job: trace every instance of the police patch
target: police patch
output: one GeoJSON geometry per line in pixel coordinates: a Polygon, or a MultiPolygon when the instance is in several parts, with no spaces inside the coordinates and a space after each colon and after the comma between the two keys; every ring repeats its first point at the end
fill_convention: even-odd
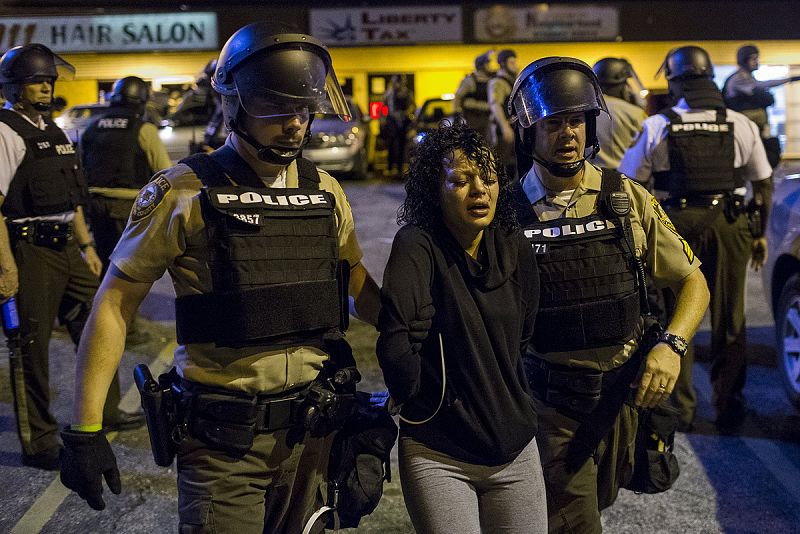
{"type": "Polygon", "coordinates": [[[161,202],[172,186],[163,175],[158,175],[145,186],[139,193],[133,206],[130,219],[134,222],[140,221],[150,215],[161,202]]]}
{"type": "Polygon", "coordinates": [[[675,227],[658,201],[655,197],[651,197],[651,203],[657,217],[662,224],[679,239],[682,244],[683,251],[690,264],[694,262],[695,256],[687,241],[680,235],[675,227]]]}

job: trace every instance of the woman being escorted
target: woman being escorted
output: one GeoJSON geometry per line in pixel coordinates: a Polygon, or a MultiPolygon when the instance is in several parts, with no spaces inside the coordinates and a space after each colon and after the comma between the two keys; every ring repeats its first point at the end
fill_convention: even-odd
{"type": "Polygon", "coordinates": [[[495,532],[528,534],[547,531],[544,481],[536,442],[537,420],[520,358],[532,334],[539,293],[538,277],[530,245],[518,231],[509,200],[510,181],[480,135],[462,123],[445,124],[422,140],[406,180],[406,198],[398,213],[398,223],[405,224],[396,235],[384,277],[377,353],[393,403],[401,408],[399,460],[404,500],[417,533],[466,533],[495,532]]]}

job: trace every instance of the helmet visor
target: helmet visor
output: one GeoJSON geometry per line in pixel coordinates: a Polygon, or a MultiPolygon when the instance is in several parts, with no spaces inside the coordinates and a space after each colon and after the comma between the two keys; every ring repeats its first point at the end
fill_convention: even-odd
{"type": "Polygon", "coordinates": [[[515,118],[523,128],[530,128],[533,124],[546,117],[559,113],[569,113],[593,110],[598,112],[607,109],[598,88],[594,87],[586,74],[572,69],[550,70],[547,76],[532,76],[517,90],[513,100],[513,107],[515,118]]]}
{"type": "Polygon", "coordinates": [[[326,58],[310,47],[299,45],[264,54],[247,61],[233,73],[233,79],[242,107],[249,116],[260,118],[308,114],[336,115],[343,120],[349,120],[350,112],[340,86],[333,70],[326,58]]]}

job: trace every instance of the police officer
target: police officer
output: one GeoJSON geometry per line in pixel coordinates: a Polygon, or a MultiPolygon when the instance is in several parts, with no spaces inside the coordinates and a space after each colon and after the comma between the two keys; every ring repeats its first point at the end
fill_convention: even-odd
{"type": "MultiPolygon", "coordinates": [[[[747,264],[749,258],[756,269],[764,265],[768,248],[762,232],[766,226],[771,193],[771,171],[756,125],[742,114],[725,108],[721,94],[713,81],[713,66],[706,50],[696,46],[686,46],[669,51],[663,67],[675,105],[645,120],[641,136],[623,157],[619,170],[641,181],[655,179],[655,188],[669,197],[662,203],[678,231],[705,262],[702,268],[711,289],[711,338],[713,402],[717,412],[716,424],[721,431],[734,431],[744,420],[745,408],[742,392],[745,380],[746,352],[744,302],[747,264]],[[759,216],[749,225],[744,202],[747,182],[751,184],[759,216]]],[[[696,396],[691,382],[693,357],[690,349],[676,389],[674,401],[681,411],[681,428],[691,430],[695,414],[696,396]]]]}
{"type": "Polygon", "coordinates": [[[7,102],[0,114],[0,191],[0,202],[3,221],[0,225],[0,295],[4,299],[15,295],[25,344],[20,354],[11,359],[10,366],[18,433],[22,446],[22,465],[57,470],[59,449],[56,421],[49,410],[48,346],[55,317],[65,324],[73,341],[77,343],[97,288],[101,265],[84,220],[83,209],[86,191],[75,148],[64,133],[45,115],[51,108],[55,82],[61,72],[75,74],[72,66],[40,43],[11,48],[0,59],[0,83],[7,102]]]}
{"type": "Polygon", "coordinates": [[[598,78],[610,115],[600,114],[597,118],[597,132],[600,149],[595,158],[595,162],[605,168],[616,169],[624,153],[641,130],[641,126],[646,117],[641,98],[631,86],[631,80],[641,87],[633,68],[627,60],[622,58],[606,57],[593,64],[593,70],[598,78]]]}
{"type": "Polygon", "coordinates": [[[226,124],[231,133],[223,147],[211,154],[197,154],[155,177],[138,196],[129,223],[111,258],[111,266],[99,293],[79,355],[73,422],[62,434],[65,446],[61,480],[97,509],[103,509],[101,478],[104,474],[112,492],[121,492],[115,458],[103,433],[98,431],[102,399],[122,353],[125,325],[155,281],[168,269],[176,289],[176,323],[179,346],[175,353],[176,385],[191,402],[183,416],[188,434],[177,446],[180,532],[299,532],[319,501],[321,478],[326,470],[330,434],[298,432],[297,403],[338,348],[337,358],[348,358],[341,334],[348,285],[360,317],[375,325],[379,303],[377,286],[362,265],[350,207],[338,182],[299,155],[306,141],[310,119],[316,112],[344,117],[349,113],[325,46],[308,35],[277,32],[264,23],[253,23],[238,30],[222,48],[212,87],[221,94],[226,124]],[[350,266],[337,277],[337,266],[350,266]]]}
{"type": "Polygon", "coordinates": [[[493,74],[489,68],[491,57],[491,50],[476,57],[474,61],[474,71],[466,76],[461,82],[455,94],[454,105],[454,112],[462,116],[469,126],[488,138],[489,116],[490,111],[488,99],[488,84],[493,74]]]}
{"type": "Polygon", "coordinates": [[[597,167],[587,161],[598,149],[596,122],[599,113],[609,113],[596,78],[590,66],[575,58],[551,57],[534,61],[522,71],[511,93],[509,110],[515,129],[517,159],[522,178],[515,191],[518,219],[537,256],[542,288],[534,334],[526,359],[539,421],[538,440],[545,474],[550,532],[601,532],[600,511],[614,503],[619,487],[627,483],[638,419],[636,408],[624,402],[633,386],[637,408],[652,408],[668,397],[678,375],[687,339],[693,336],[707,306],[708,291],[697,260],[652,196],[640,185],[613,170],[597,167]],[[677,294],[678,312],[650,351],[637,351],[644,329],[643,264],[656,282],[677,294]]]}
{"type": "Polygon", "coordinates": [[[103,270],[107,272],[109,258],[123,231],[135,199],[139,191],[156,172],[171,167],[171,161],[154,125],[142,120],[150,93],[149,85],[139,77],[129,76],[115,81],[111,91],[109,111],[100,116],[89,125],[80,140],[81,157],[91,197],[89,218],[99,257],[103,262],[103,270]]]}
{"type": "Polygon", "coordinates": [[[500,68],[488,82],[488,92],[490,112],[490,123],[489,140],[506,167],[507,173],[512,179],[516,179],[516,162],[514,154],[514,133],[507,114],[509,97],[518,71],[516,53],[510,49],[505,49],[498,52],[497,61],[500,68]]]}
{"type": "MultiPolygon", "coordinates": [[[[124,229],[134,201],[139,191],[157,171],[171,167],[171,160],[154,124],[142,120],[150,94],[150,88],[144,80],[133,75],[116,81],[112,87],[109,110],[94,120],[87,128],[80,140],[81,157],[89,188],[90,198],[89,220],[105,274],[109,266],[109,258],[124,229]]],[[[126,340],[129,345],[141,344],[150,338],[134,318],[129,328],[126,340]]],[[[110,388],[107,405],[119,399],[119,382],[116,377],[110,388]]],[[[143,418],[126,415],[125,427],[141,426],[144,422],[143,418]]],[[[103,418],[108,421],[113,419],[110,414],[103,418]]]]}
{"type": "Polygon", "coordinates": [[[755,79],[753,74],[759,67],[759,49],[753,45],[746,45],[739,48],[737,52],[737,62],[739,69],[726,79],[722,90],[726,106],[731,109],[742,113],[755,123],[764,142],[768,158],[773,168],[780,162],[780,146],[776,137],[772,137],[769,124],[767,108],[773,105],[775,101],[770,89],[791,82],[800,80],[800,75],[781,79],[760,81],[755,79]]]}

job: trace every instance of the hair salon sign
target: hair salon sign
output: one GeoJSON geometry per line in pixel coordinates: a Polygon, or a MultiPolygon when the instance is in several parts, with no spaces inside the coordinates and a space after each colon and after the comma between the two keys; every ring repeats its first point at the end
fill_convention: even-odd
{"type": "Polygon", "coordinates": [[[0,17],[0,50],[5,50],[14,46],[36,42],[44,44],[56,52],[118,52],[164,50],[203,50],[218,48],[217,18],[215,13],[202,12],[198,13],[169,13],[87,16],[39,17],[0,17]]]}

